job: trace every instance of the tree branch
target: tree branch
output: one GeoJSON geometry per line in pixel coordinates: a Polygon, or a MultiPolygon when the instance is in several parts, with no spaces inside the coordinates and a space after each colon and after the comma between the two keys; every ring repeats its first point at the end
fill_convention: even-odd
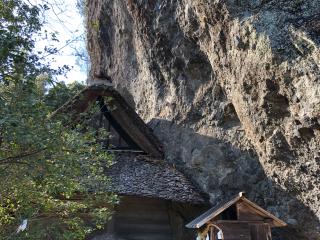
{"type": "Polygon", "coordinates": [[[24,164],[28,164],[25,162],[17,161],[20,159],[25,158],[30,156],[35,155],[47,149],[45,148],[42,149],[38,149],[30,152],[20,154],[15,156],[11,156],[6,158],[0,159],[0,165],[2,164],[19,163],[24,164]]]}

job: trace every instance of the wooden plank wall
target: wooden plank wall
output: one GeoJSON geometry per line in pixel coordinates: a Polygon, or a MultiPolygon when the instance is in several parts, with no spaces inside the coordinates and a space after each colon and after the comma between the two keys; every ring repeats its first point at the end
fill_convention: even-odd
{"type": "Polygon", "coordinates": [[[196,240],[196,231],[193,229],[189,229],[185,228],[185,224],[189,222],[201,213],[207,209],[207,207],[182,203],[177,203],[165,200],[151,198],[128,196],[120,196],[121,201],[119,206],[118,204],[114,210],[114,214],[112,218],[102,231],[96,232],[88,239],[95,240],[196,240]]]}
{"type": "Polygon", "coordinates": [[[271,240],[272,238],[271,234],[271,230],[269,224],[250,224],[251,238],[251,240],[271,240]]]}
{"type": "Polygon", "coordinates": [[[243,202],[237,204],[238,214],[238,220],[247,221],[263,221],[264,219],[257,211],[247,204],[243,202]]]}
{"type": "Polygon", "coordinates": [[[221,223],[217,224],[222,230],[224,235],[224,239],[227,240],[252,240],[251,237],[249,225],[248,223],[240,223],[235,221],[234,223],[221,223]]]}
{"type": "Polygon", "coordinates": [[[122,197],[121,204],[115,209],[116,213],[113,219],[114,232],[122,239],[127,240],[174,240],[172,230],[170,225],[170,221],[168,213],[168,209],[166,201],[155,199],[142,198],[134,197],[122,197]]]}

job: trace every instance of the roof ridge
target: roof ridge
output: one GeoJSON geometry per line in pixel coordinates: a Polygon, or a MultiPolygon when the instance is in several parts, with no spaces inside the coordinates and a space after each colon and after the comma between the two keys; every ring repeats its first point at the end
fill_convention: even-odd
{"type": "Polygon", "coordinates": [[[225,210],[240,200],[244,202],[249,205],[253,208],[257,210],[258,213],[261,213],[269,217],[274,220],[277,224],[276,227],[286,226],[286,223],[281,220],[277,217],[262,208],[245,197],[244,196],[244,192],[239,192],[238,194],[234,196],[231,200],[218,204],[217,204],[186,225],[186,227],[191,228],[199,228],[201,227],[209,221],[217,216],[225,210]]]}

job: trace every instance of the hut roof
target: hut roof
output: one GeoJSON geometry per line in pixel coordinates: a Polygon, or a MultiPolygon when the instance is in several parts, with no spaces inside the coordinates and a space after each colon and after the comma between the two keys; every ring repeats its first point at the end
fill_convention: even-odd
{"type": "Polygon", "coordinates": [[[158,139],[153,135],[152,131],[144,122],[134,110],[112,86],[102,85],[93,85],[87,87],[57,110],[54,115],[61,113],[71,113],[73,121],[77,121],[82,116],[79,114],[85,112],[94,102],[98,101],[102,112],[109,118],[111,118],[121,129],[123,133],[127,135],[146,153],[154,157],[161,158],[163,157],[162,147],[158,139]],[[104,97],[108,99],[105,103],[104,97]]]}
{"type": "Polygon", "coordinates": [[[124,99],[112,86],[102,85],[93,85],[87,87],[57,110],[54,115],[62,113],[71,113],[72,122],[80,121],[82,113],[86,112],[96,101],[98,101],[101,113],[110,121],[119,126],[122,135],[126,134],[134,141],[143,152],[134,150],[124,151],[122,150],[114,151],[115,155],[114,163],[106,171],[111,181],[111,185],[105,190],[122,195],[139,196],[155,198],[193,204],[203,204],[207,202],[204,199],[193,185],[186,178],[183,174],[163,160],[162,146],[151,130],[131,107],[127,103],[124,99]],[[105,103],[103,97],[107,98],[105,103]]]}
{"type": "Polygon", "coordinates": [[[229,201],[218,205],[210,209],[186,225],[187,228],[200,228],[205,224],[220,214],[225,210],[233,205],[238,202],[243,202],[257,214],[265,218],[270,219],[272,220],[271,225],[275,227],[282,227],[287,225],[287,224],[275,216],[265,210],[256,204],[244,197],[242,192],[241,192],[229,201]]]}
{"type": "Polygon", "coordinates": [[[206,202],[199,192],[184,175],[172,166],[170,166],[167,162],[141,155],[131,154],[125,154],[121,153],[115,158],[115,162],[107,171],[108,176],[111,178],[111,185],[110,190],[120,195],[139,196],[157,198],[179,202],[197,204],[203,204],[206,202]]]}

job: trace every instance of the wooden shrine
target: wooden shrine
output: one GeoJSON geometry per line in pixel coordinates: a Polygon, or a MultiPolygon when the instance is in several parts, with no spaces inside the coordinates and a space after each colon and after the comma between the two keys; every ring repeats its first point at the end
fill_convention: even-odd
{"type": "Polygon", "coordinates": [[[282,227],[286,226],[286,223],[260,207],[243,196],[242,191],[238,195],[228,202],[222,204],[212,208],[198,217],[188,224],[187,223],[186,227],[198,230],[198,236],[197,240],[272,240],[271,228],[276,227],[282,227]]]}

